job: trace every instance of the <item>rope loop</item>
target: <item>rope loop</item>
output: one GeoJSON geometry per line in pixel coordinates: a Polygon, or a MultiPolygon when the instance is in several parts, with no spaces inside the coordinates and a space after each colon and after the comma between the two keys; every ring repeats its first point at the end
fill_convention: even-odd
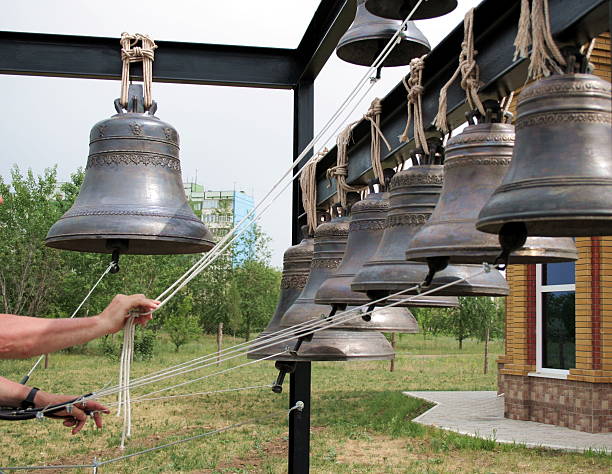
{"type": "Polygon", "coordinates": [[[438,111],[434,121],[436,128],[445,134],[449,133],[449,125],[447,119],[447,97],[448,89],[461,74],[461,80],[460,84],[462,88],[466,93],[466,99],[470,110],[478,110],[481,115],[485,116],[485,110],[483,105],[478,96],[478,90],[482,84],[479,77],[479,68],[474,58],[478,53],[474,48],[473,24],[474,20],[474,7],[466,13],[464,20],[464,39],[461,44],[461,51],[459,57],[459,64],[455,72],[448,82],[441,89],[440,94],[438,111]]]}
{"type": "Polygon", "coordinates": [[[138,33],[132,35],[123,31],[120,41],[121,48],[122,72],[120,104],[125,108],[128,104],[128,91],[130,79],[130,63],[142,62],[143,66],[144,107],[148,110],[153,105],[152,94],[152,81],[153,75],[152,70],[152,66],[154,59],[154,51],[157,47],[153,39],[146,35],[138,33]],[[141,46],[136,46],[140,42],[141,46]]]}
{"type": "Polygon", "coordinates": [[[355,121],[347,125],[338,135],[336,140],[337,150],[337,162],[335,166],[329,168],[326,172],[326,176],[330,182],[327,187],[331,186],[331,179],[335,178],[337,185],[337,191],[340,204],[345,210],[347,207],[347,192],[359,192],[360,188],[351,186],[345,181],[348,174],[348,156],[347,149],[352,137],[352,133],[353,127],[359,122],[355,121]]]}
{"type": "Polygon", "coordinates": [[[402,80],[407,92],[407,120],[405,128],[403,132],[399,137],[400,142],[409,142],[408,132],[411,124],[414,119],[414,132],[415,144],[417,148],[421,148],[428,154],[429,150],[425,135],[422,111],[422,97],[424,90],[422,83],[422,78],[426,55],[421,57],[412,59],[410,63],[410,75],[406,81],[405,76],[402,80]]]}
{"type": "Polygon", "coordinates": [[[371,162],[375,178],[377,178],[380,185],[384,185],[384,175],[381,158],[381,139],[389,151],[391,151],[391,146],[385,137],[380,127],[380,123],[382,111],[382,103],[379,98],[375,98],[372,102],[368,111],[363,117],[363,118],[371,123],[371,162]]]}
{"type": "Polygon", "coordinates": [[[530,57],[530,62],[528,72],[528,78],[535,78],[563,72],[562,67],[566,65],[566,61],[554,41],[551,30],[548,0],[532,0],[531,11],[529,0],[522,0],[518,29],[514,44],[515,48],[514,59],[530,57]],[[533,47],[529,56],[529,46],[533,47]]]}
{"type": "Polygon", "coordinates": [[[316,168],[319,161],[328,153],[328,149],[326,147],[321,151],[319,152],[304,165],[302,173],[300,176],[300,185],[302,192],[302,201],[304,209],[306,213],[308,229],[313,233],[318,225],[316,213],[317,198],[316,181],[316,168]]]}

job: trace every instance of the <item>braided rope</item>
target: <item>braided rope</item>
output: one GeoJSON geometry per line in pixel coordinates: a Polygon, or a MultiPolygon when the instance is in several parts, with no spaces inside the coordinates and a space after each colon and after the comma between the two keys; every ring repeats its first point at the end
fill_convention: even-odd
{"type": "Polygon", "coordinates": [[[316,167],[319,161],[328,153],[328,149],[326,148],[319,152],[310,160],[304,165],[302,173],[299,179],[300,185],[302,192],[302,201],[304,209],[306,213],[308,227],[311,232],[314,232],[318,223],[316,213],[317,198],[316,179],[316,167]]]}
{"type": "Polygon", "coordinates": [[[154,51],[157,47],[153,39],[146,35],[137,33],[133,35],[125,32],[121,36],[120,43],[121,47],[122,71],[121,88],[120,103],[123,107],[127,107],[128,103],[128,92],[130,77],[130,64],[134,62],[142,62],[143,74],[144,104],[145,108],[149,109],[153,103],[152,96],[152,85],[153,71],[152,67],[154,59],[154,51]],[[142,46],[135,46],[140,41],[142,46]]]}
{"type": "Polygon", "coordinates": [[[407,109],[408,115],[405,129],[399,137],[400,142],[408,142],[409,138],[408,133],[412,120],[414,120],[414,134],[415,144],[417,148],[422,148],[425,153],[429,155],[429,148],[426,139],[424,129],[422,109],[422,95],[424,91],[422,84],[422,78],[424,67],[425,54],[421,57],[412,59],[410,65],[410,75],[407,81],[403,76],[402,81],[407,92],[407,109]]]}
{"type": "Polygon", "coordinates": [[[474,58],[478,53],[474,48],[473,26],[474,16],[474,7],[466,13],[464,20],[464,39],[462,43],[462,49],[459,58],[459,65],[451,78],[442,88],[440,92],[439,105],[438,111],[434,123],[437,128],[445,134],[449,133],[449,125],[447,121],[447,94],[450,87],[461,73],[461,87],[466,93],[466,98],[471,111],[476,109],[483,115],[485,115],[485,110],[478,96],[478,90],[481,84],[479,77],[479,68],[474,58]]]}
{"type": "Polygon", "coordinates": [[[380,184],[384,185],[384,175],[381,157],[381,138],[390,152],[391,150],[391,146],[384,136],[380,127],[380,123],[382,111],[382,104],[380,98],[375,98],[372,102],[368,112],[362,117],[371,123],[371,150],[370,154],[371,158],[371,162],[374,174],[380,184]]]}

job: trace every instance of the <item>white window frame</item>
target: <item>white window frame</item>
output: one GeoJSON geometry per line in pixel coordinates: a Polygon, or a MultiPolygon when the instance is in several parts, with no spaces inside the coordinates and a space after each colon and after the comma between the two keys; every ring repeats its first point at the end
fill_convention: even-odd
{"type": "Polygon", "coordinates": [[[576,288],[575,284],[553,285],[542,285],[542,278],[543,270],[541,264],[536,264],[536,303],[535,301],[536,308],[536,372],[528,375],[535,376],[543,376],[555,378],[566,378],[570,371],[566,369],[558,369],[542,367],[543,333],[543,299],[542,297],[543,293],[562,291],[573,291],[575,294],[576,288]]]}

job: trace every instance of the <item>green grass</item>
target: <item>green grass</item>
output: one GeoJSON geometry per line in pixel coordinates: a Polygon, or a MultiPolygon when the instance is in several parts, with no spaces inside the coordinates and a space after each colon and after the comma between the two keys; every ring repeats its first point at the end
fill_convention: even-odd
{"type": "MultiPolygon", "coordinates": [[[[400,337],[397,346],[398,356],[393,373],[389,372],[389,361],[313,363],[311,458],[312,473],[475,472],[609,472],[611,457],[598,452],[579,454],[498,444],[490,440],[474,438],[423,426],[409,421],[430,407],[426,402],[401,395],[404,390],[492,390],[496,388],[495,357],[503,350],[500,341],[491,344],[490,373],[483,375],[482,344],[467,340],[462,351],[451,338],[424,339],[421,334],[400,337]]],[[[130,453],[260,416],[273,415],[260,422],[102,468],[99,473],[178,473],[281,473],[286,471],[287,393],[277,395],[266,389],[141,403],[133,406],[133,435],[125,452],[130,453]]],[[[0,433],[0,465],[90,463],[94,456],[103,460],[124,454],[118,448],[121,426],[115,415],[105,417],[106,427],[100,432],[89,426],[75,438],[55,420],[3,423],[0,433]]],[[[117,381],[118,362],[103,356],[97,342],[76,351],[51,355],[51,368],[36,370],[30,384],[52,391],[80,394],[117,381]]],[[[277,374],[271,362],[263,362],[176,389],[175,394],[270,383],[277,374]]],[[[135,361],[132,376],[138,376],[214,351],[214,337],[205,337],[182,348],[177,354],[166,338],[160,337],[152,361],[135,361]]],[[[18,380],[28,370],[32,361],[0,361],[0,374],[18,380]]],[[[189,375],[198,376],[245,362],[243,357],[219,366],[189,375]]],[[[226,347],[238,341],[225,337],[226,347]]],[[[186,376],[171,381],[175,383],[190,378],[186,376]]]]}

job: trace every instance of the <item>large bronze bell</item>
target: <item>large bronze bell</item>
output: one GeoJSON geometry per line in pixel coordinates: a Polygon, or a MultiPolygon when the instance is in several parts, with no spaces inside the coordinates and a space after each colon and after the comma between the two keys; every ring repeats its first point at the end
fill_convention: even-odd
{"type": "MultiPolygon", "coordinates": [[[[407,17],[417,4],[419,0],[366,0],[366,8],[373,14],[381,17],[394,19],[403,20],[407,17]]],[[[413,20],[418,20],[432,18],[444,15],[454,10],[457,6],[457,0],[423,0],[411,18],[413,20]]]]}
{"type": "MultiPolygon", "coordinates": [[[[383,50],[389,41],[395,34],[402,22],[378,17],[369,12],[365,7],[365,0],[358,0],[357,10],[354,22],[340,40],[336,50],[337,55],[343,60],[350,63],[365,66],[371,66],[383,50]]],[[[382,67],[408,65],[412,59],[428,53],[431,49],[428,41],[424,35],[413,22],[409,22],[400,34],[400,40],[384,61],[382,67]]]]}
{"type": "MultiPolygon", "coordinates": [[[[502,251],[497,236],[478,231],[475,226],[479,211],[501,182],[510,164],[514,142],[514,125],[501,123],[501,112],[497,101],[486,101],[487,117],[481,117],[481,123],[469,125],[462,133],[451,138],[446,145],[444,169],[444,182],[439,201],[430,218],[411,240],[405,257],[410,260],[444,259],[446,263],[493,263],[502,251]]],[[[529,237],[523,246],[510,255],[510,263],[522,264],[559,262],[576,260],[578,255],[572,238],[529,237]]]]}
{"type": "Polygon", "coordinates": [[[125,110],[115,101],[117,114],[94,125],[90,135],[90,148],[84,181],[74,205],[50,228],[45,242],[47,246],[67,250],[102,253],[119,252],[129,254],[175,254],[203,252],[211,249],[214,244],[213,237],[205,225],[194,214],[186,198],[181,176],[178,133],[173,127],[154,116],[156,103],[145,114],[141,85],[132,85],[130,89],[129,107],[125,110]]]}
{"type": "Polygon", "coordinates": [[[502,182],[480,212],[477,224],[478,230],[493,233],[501,232],[501,237],[514,231],[536,236],[587,236],[612,235],[612,175],[611,86],[609,82],[590,74],[574,73],[549,76],[526,87],[519,95],[516,126],[516,142],[510,167],[502,182]]]}
{"type": "MultiPolygon", "coordinates": [[[[313,258],[307,283],[300,295],[281,319],[280,326],[285,328],[313,320],[325,321],[330,316],[332,306],[316,304],[314,298],[320,286],[339,266],[345,250],[349,227],[349,217],[341,216],[319,225],[315,232],[313,258]]],[[[312,337],[302,341],[297,352],[292,353],[292,360],[337,360],[362,359],[385,360],[394,358],[393,348],[381,333],[369,330],[339,329],[334,327],[316,332],[312,337]]]]}
{"type": "MultiPolygon", "coordinates": [[[[268,325],[260,335],[252,343],[251,348],[246,355],[251,359],[259,359],[283,352],[287,347],[294,347],[297,340],[284,341],[284,337],[275,341],[267,341],[277,331],[281,330],[280,321],[285,312],[295,301],[302,291],[308,278],[313,254],[314,239],[306,237],[298,244],[287,249],[284,254],[284,258],[280,297],[274,314],[268,325]],[[266,347],[269,343],[274,345],[266,347]]],[[[270,360],[283,360],[282,356],[270,357],[270,360]]]]}
{"type": "MultiPolygon", "coordinates": [[[[351,209],[349,232],[346,247],[342,261],[337,270],[322,283],[314,298],[317,304],[336,305],[342,308],[349,306],[359,306],[367,304],[372,300],[364,293],[351,290],[351,283],[355,276],[374,254],[378,247],[384,232],[387,215],[389,208],[389,193],[385,192],[371,193],[364,199],[354,204],[351,209]]],[[[451,307],[458,306],[457,297],[432,295],[423,297],[411,302],[407,302],[407,306],[422,306],[451,307]]],[[[397,307],[390,307],[386,313],[377,313],[372,316],[371,328],[381,330],[377,325],[389,326],[390,322],[383,321],[382,315],[386,314],[390,317],[396,313],[400,314],[401,309],[397,307]]],[[[358,320],[354,319],[348,323],[353,324],[358,320]]],[[[392,179],[392,174],[387,177],[392,179]]]]}
{"type": "MultiPolygon", "coordinates": [[[[429,270],[425,264],[405,260],[405,252],[411,239],[420,228],[428,219],[437,203],[443,182],[443,166],[439,164],[420,164],[397,173],[390,182],[390,208],[388,213],[384,232],[376,252],[357,274],[350,287],[356,291],[366,292],[373,300],[422,284],[429,270]]],[[[452,265],[437,274],[431,288],[436,288],[442,285],[467,277],[471,278],[435,293],[438,296],[450,295],[457,296],[503,296],[508,294],[508,287],[504,278],[497,269],[485,274],[480,274],[481,267],[476,265],[452,265]]],[[[429,162],[434,163],[440,160],[430,157],[429,162]]],[[[404,294],[415,294],[416,290],[404,294]]],[[[415,304],[413,301],[403,304],[415,304]]]]}

